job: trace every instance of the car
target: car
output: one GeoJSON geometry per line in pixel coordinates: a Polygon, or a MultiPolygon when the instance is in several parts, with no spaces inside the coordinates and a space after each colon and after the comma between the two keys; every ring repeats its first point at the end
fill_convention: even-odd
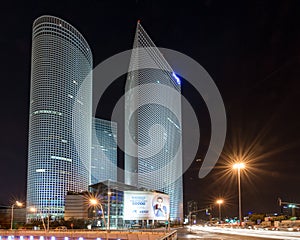
{"type": "Polygon", "coordinates": [[[141,225],[139,224],[134,224],[130,226],[134,229],[142,228],[141,227],[141,225]]]}
{"type": "Polygon", "coordinates": [[[26,227],[22,226],[24,227],[19,227],[18,230],[26,230],[26,227]]]}
{"type": "Polygon", "coordinates": [[[68,229],[67,228],[66,226],[59,226],[54,229],[56,230],[60,230],[64,231],[68,229]]]}

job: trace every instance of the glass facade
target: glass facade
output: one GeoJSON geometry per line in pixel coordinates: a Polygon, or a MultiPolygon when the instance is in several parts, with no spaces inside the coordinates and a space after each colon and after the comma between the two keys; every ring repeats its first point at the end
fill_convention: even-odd
{"type": "Polygon", "coordinates": [[[108,180],[117,181],[117,123],[97,118],[93,118],[92,144],[91,174],[91,184],[94,184],[108,180]]]}
{"type": "Polygon", "coordinates": [[[130,92],[125,96],[125,129],[127,126],[129,134],[125,139],[125,183],[149,189],[153,189],[167,193],[170,197],[170,219],[182,221],[183,214],[182,164],[182,153],[181,140],[182,136],[181,113],[181,91],[180,80],[175,74],[169,65],[140,24],[138,22],[126,85],[126,92],[130,92]],[[144,147],[152,142],[156,142],[163,146],[158,152],[154,153],[153,148],[144,147]],[[129,91],[146,84],[151,86],[137,91],[129,91]],[[166,88],[161,87],[160,93],[155,92],[153,86],[167,86],[166,88]],[[172,89],[174,93],[170,97],[170,93],[168,89],[172,89]],[[129,136],[135,144],[128,140],[129,136]],[[171,110],[176,109],[177,115],[171,110]]]}
{"type": "Polygon", "coordinates": [[[64,211],[64,201],[68,190],[77,192],[86,191],[90,182],[91,138],[92,110],[92,56],[90,48],[83,36],[72,26],[63,20],[52,16],[41,16],[33,23],[32,48],[31,83],[29,129],[28,169],[27,192],[27,219],[48,215],[57,218],[63,217],[64,211]],[[34,208],[34,212],[29,211],[34,208]]]}

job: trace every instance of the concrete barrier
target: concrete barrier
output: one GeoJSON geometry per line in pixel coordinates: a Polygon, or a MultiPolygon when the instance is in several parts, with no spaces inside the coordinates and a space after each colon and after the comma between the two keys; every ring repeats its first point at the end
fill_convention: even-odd
{"type": "Polygon", "coordinates": [[[177,231],[168,232],[162,231],[111,231],[109,232],[105,231],[93,230],[71,230],[59,231],[53,230],[47,231],[40,230],[36,231],[32,230],[0,230],[0,240],[170,240],[177,239],[177,231]]]}

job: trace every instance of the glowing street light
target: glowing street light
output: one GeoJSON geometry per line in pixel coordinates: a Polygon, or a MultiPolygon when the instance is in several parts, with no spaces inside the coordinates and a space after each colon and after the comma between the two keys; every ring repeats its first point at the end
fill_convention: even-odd
{"type": "Polygon", "coordinates": [[[240,224],[241,226],[242,220],[242,216],[241,199],[241,169],[244,169],[245,168],[245,164],[241,162],[237,163],[236,163],[233,165],[233,169],[236,170],[237,170],[238,174],[238,192],[239,208],[239,218],[240,224]]]}
{"type": "Polygon", "coordinates": [[[245,164],[241,162],[242,163],[236,163],[233,165],[233,169],[241,169],[245,168],[245,164]]]}
{"type": "Polygon", "coordinates": [[[14,229],[13,228],[13,216],[14,212],[13,211],[15,206],[20,207],[24,206],[22,205],[24,204],[18,201],[16,201],[13,205],[12,203],[11,210],[11,226],[10,230],[14,229]]]}
{"type": "Polygon", "coordinates": [[[91,205],[96,206],[100,203],[99,202],[97,199],[93,198],[92,197],[89,201],[91,205]]]}
{"type": "Polygon", "coordinates": [[[98,199],[94,198],[90,198],[92,199],[89,199],[90,206],[91,204],[94,208],[94,212],[96,212],[96,208],[99,204],[99,203],[98,199]]]}
{"type": "Polygon", "coordinates": [[[105,219],[103,207],[100,201],[98,201],[100,200],[94,197],[93,197],[89,199],[89,204],[94,207],[94,211],[95,210],[97,206],[101,206],[100,207],[102,213],[102,217],[104,222],[104,224],[106,227],[107,228],[106,220],[105,219]]]}
{"type": "MultiPolygon", "coordinates": [[[[41,211],[39,214],[40,214],[43,226],[45,231],[47,231],[43,216],[42,215],[41,211]]],[[[29,210],[31,213],[37,213],[37,208],[35,207],[30,207],[29,210]]]]}
{"type": "Polygon", "coordinates": [[[34,207],[30,207],[29,210],[30,212],[35,213],[37,212],[37,209],[34,207]]]}
{"type": "Polygon", "coordinates": [[[224,202],[224,200],[223,199],[219,199],[215,202],[218,204],[219,208],[219,220],[221,224],[221,206],[224,202]]]}

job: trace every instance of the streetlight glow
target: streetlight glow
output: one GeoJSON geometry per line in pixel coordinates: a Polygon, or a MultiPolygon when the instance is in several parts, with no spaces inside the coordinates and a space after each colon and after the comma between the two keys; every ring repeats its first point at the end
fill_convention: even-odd
{"type": "Polygon", "coordinates": [[[37,209],[35,207],[31,207],[30,206],[29,211],[33,213],[37,212],[37,209]]]}
{"type": "Polygon", "coordinates": [[[89,201],[91,205],[95,206],[98,205],[98,200],[94,198],[91,198],[89,201]]]}
{"type": "Polygon", "coordinates": [[[105,219],[103,207],[101,203],[101,200],[97,198],[97,196],[88,195],[90,196],[87,199],[90,205],[90,207],[93,206],[94,210],[92,211],[96,214],[97,214],[96,212],[96,208],[99,207],[100,207],[102,214],[102,216],[104,224],[106,227],[107,228],[106,220],[105,219]]]}
{"type": "Polygon", "coordinates": [[[233,169],[244,169],[245,167],[245,163],[244,163],[240,162],[242,163],[237,163],[233,164],[233,169]]]}
{"type": "Polygon", "coordinates": [[[219,221],[221,225],[221,220],[222,222],[221,217],[221,204],[225,203],[224,202],[224,200],[222,199],[217,199],[216,203],[219,205],[219,221]]]}
{"type": "Polygon", "coordinates": [[[16,201],[13,205],[12,203],[11,210],[11,225],[10,230],[14,229],[13,228],[13,218],[14,208],[15,206],[20,207],[24,206],[22,205],[24,204],[18,201],[16,201]]]}
{"type": "MultiPolygon", "coordinates": [[[[30,208],[29,206],[29,211],[32,213],[38,213],[38,209],[36,207],[32,206],[30,208]]],[[[46,226],[44,221],[44,217],[43,217],[41,212],[39,213],[42,221],[43,226],[46,232],[46,229],[47,231],[46,226]]]]}
{"type": "Polygon", "coordinates": [[[241,169],[244,169],[245,167],[245,163],[242,162],[238,162],[233,165],[233,168],[234,170],[237,169],[238,187],[238,197],[239,213],[239,223],[241,226],[242,222],[242,208],[241,204],[242,206],[241,195],[241,169]]]}

